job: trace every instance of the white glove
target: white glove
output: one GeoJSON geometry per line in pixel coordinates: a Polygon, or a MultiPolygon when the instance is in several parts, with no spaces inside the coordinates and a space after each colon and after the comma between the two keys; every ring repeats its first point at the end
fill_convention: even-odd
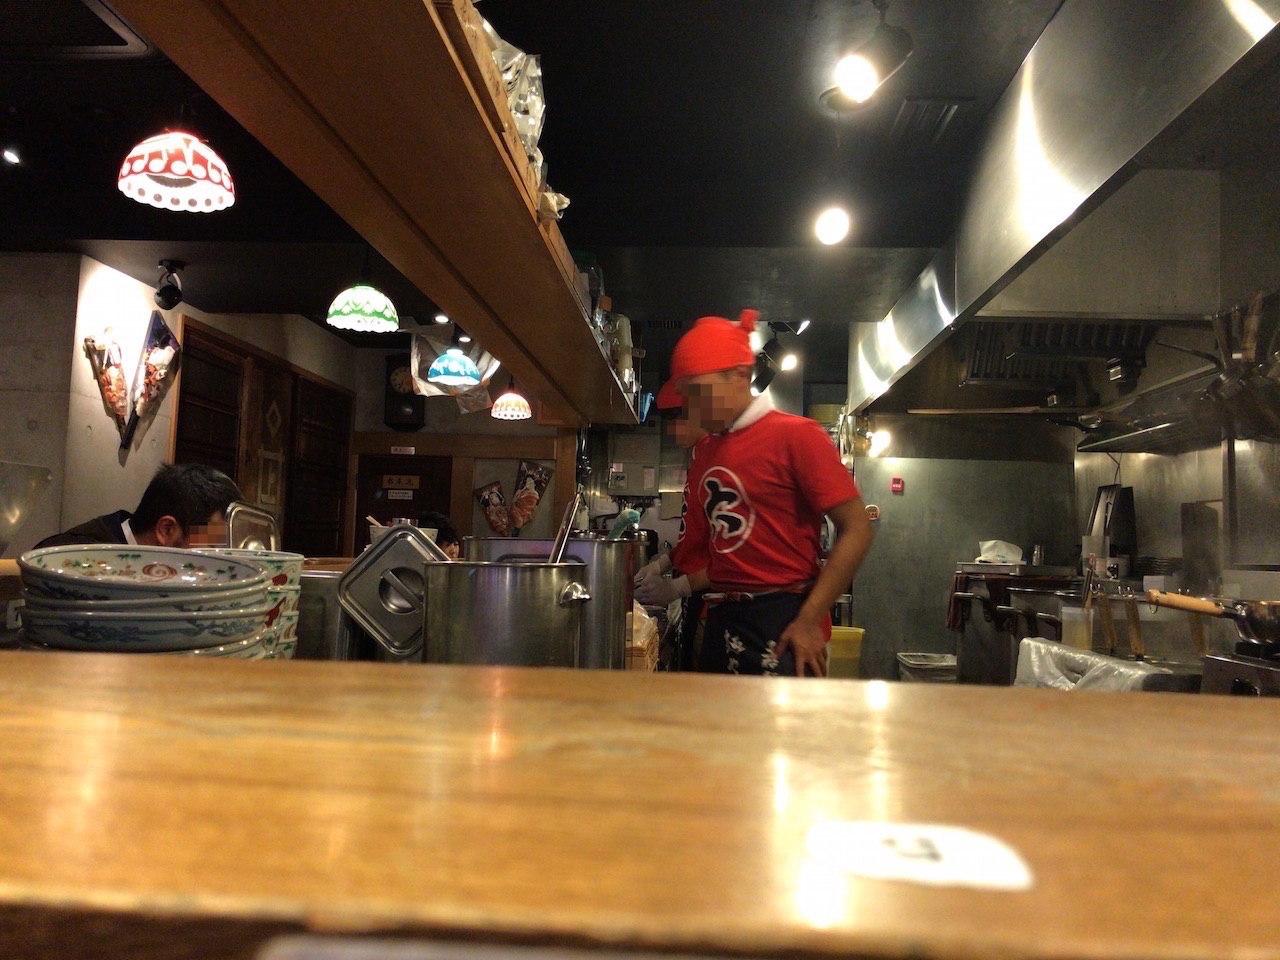
{"type": "Polygon", "coordinates": [[[660,554],[654,560],[640,568],[636,573],[633,579],[633,583],[638,585],[650,576],[655,575],[660,576],[672,570],[672,562],[669,554],[660,554]]]}
{"type": "Polygon", "coordinates": [[[692,591],[688,575],[670,578],[657,574],[651,574],[635,587],[634,593],[635,599],[645,606],[661,607],[669,605],[674,600],[691,595],[692,591]]]}

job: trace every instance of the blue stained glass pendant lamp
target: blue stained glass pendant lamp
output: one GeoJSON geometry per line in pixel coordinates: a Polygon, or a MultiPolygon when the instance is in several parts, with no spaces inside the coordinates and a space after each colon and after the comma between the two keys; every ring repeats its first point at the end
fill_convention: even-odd
{"type": "Polygon", "coordinates": [[[447,386],[473,386],[481,383],[479,368],[462,350],[459,344],[459,332],[456,324],[450,346],[431,364],[426,381],[447,386]]]}

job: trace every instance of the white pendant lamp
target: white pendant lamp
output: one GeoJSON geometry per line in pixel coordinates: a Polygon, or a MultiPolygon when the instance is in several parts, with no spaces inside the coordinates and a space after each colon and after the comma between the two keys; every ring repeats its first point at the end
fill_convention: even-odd
{"type": "Polygon", "coordinates": [[[369,333],[393,333],[399,329],[398,314],[394,305],[388,297],[370,283],[370,249],[366,243],[364,263],[360,282],[342,291],[330,305],[325,322],[334,328],[369,333]]]}
{"type": "Polygon", "coordinates": [[[493,404],[491,410],[491,415],[494,419],[513,421],[532,419],[532,412],[529,402],[516,390],[513,377],[511,378],[506,392],[501,395],[493,404]]]}
{"type": "Polygon", "coordinates": [[[180,131],[169,131],[146,139],[134,147],[123,162],[118,178],[118,187],[124,195],[138,202],[164,209],[192,212],[211,212],[231,207],[235,201],[234,184],[225,164],[215,151],[192,134],[180,131]]]}
{"type": "Polygon", "coordinates": [[[336,328],[361,332],[380,333],[396,332],[399,328],[398,315],[393,303],[381,291],[366,283],[360,283],[348,288],[340,293],[330,305],[326,319],[327,324],[336,328]]]}
{"type": "Polygon", "coordinates": [[[480,384],[480,374],[477,365],[464,353],[459,345],[459,332],[455,325],[452,342],[443,354],[439,355],[429,368],[427,379],[429,383],[435,383],[445,386],[474,386],[480,384]]]}

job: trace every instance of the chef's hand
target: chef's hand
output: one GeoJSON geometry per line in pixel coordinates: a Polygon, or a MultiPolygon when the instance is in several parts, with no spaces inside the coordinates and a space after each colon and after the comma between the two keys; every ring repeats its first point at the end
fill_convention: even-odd
{"type": "Polygon", "coordinates": [[[774,649],[774,655],[780,658],[788,646],[792,649],[796,664],[796,675],[803,678],[808,673],[824,678],[827,674],[827,660],[826,639],[820,625],[798,618],[784,629],[774,649]]]}
{"type": "Polygon", "coordinates": [[[669,554],[661,554],[653,560],[640,568],[636,573],[633,579],[634,584],[639,585],[650,576],[655,575],[660,576],[672,570],[672,563],[669,554]]]}
{"type": "Polygon", "coordinates": [[[692,591],[688,575],[669,579],[659,574],[651,574],[635,587],[634,596],[642,605],[659,607],[668,605],[674,600],[691,595],[692,591]]]}

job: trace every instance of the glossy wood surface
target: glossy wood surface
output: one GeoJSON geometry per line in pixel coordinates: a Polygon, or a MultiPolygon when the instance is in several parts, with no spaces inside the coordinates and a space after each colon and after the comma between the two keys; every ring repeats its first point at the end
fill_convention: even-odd
{"type": "Polygon", "coordinates": [[[1103,694],[909,684],[337,663],[204,661],[185,658],[0,652],[0,924],[20,924],[26,910],[204,917],[366,931],[379,929],[763,954],[943,957],[1280,957],[1275,888],[1280,837],[1280,701],[1160,694],[1103,694]],[[831,819],[952,824],[992,833],[1020,851],[1036,876],[1031,892],[999,893],[862,879],[822,866],[805,846],[810,828],[831,819]]]}

